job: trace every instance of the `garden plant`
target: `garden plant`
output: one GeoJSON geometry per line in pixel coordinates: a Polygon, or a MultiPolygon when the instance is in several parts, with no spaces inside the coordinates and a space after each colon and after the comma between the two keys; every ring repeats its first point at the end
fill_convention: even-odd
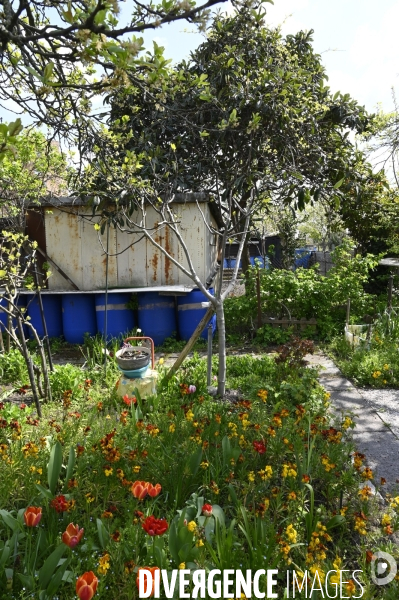
{"type": "MultiPolygon", "coordinates": [[[[370,482],[378,486],[364,456],[355,451],[349,434],[355,425],[349,415],[336,416],[330,411],[329,396],[317,381],[317,371],[303,367],[303,355],[312,349],[312,342],[293,339],[275,357],[228,357],[229,388],[240,393],[223,401],[207,394],[205,362],[194,355],[172,379],[163,378],[165,368],[159,364],[160,378],[157,395],[143,399],[138,394],[118,398],[114,388],[118,371],[111,365],[107,373],[112,386],[107,390],[95,370],[68,369],[59,379],[52,404],[43,405],[43,417],[39,419],[30,405],[1,402],[0,407],[0,452],[2,483],[0,490],[0,586],[3,598],[38,599],[138,598],[137,580],[139,568],[189,570],[188,578],[197,570],[278,569],[276,589],[283,598],[287,570],[294,570],[308,588],[295,597],[317,597],[316,588],[327,589],[333,598],[341,577],[344,596],[371,598],[396,598],[399,590],[396,580],[382,590],[370,581],[370,562],[374,550],[383,549],[396,556],[392,540],[399,525],[399,498],[392,497],[381,515],[370,482]],[[359,570],[355,579],[347,573],[359,570]]],[[[267,591],[267,581],[260,577],[260,590],[267,591]]]]}

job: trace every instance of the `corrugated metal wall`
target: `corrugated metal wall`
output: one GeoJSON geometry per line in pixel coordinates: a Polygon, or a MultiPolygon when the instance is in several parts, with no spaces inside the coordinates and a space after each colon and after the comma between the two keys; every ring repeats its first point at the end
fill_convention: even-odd
{"type": "MultiPolygon", "coordinates": [[[[99,233],[93,228],[96,222],[84,207],[66,207],[45,209],[46,252],[76,284],[82,290],[103,289],[105,285],[106,257],[99,241],[99,233]]],[[[148,240],[140,239],[143,234],[137,233],[130,234],[110,228],[109,237],[109,252],[115,256],[109,256],[109,287],[146,287],[157,285],[190,284],[191,280],[186,276],[148,240]]],[[[196,271],[202,281],[206,280],[216,259],[217,250],[215,236],[210,233],[204,222],[201,212],[196,203],[176,204],[176,209],[180,222],[180,228],[196,271]]],[[[174,233],[167,227],[158,227],[157,214],[151,207],[147,213],[147,228],[153,228],[153,238],[174,257],[187,266],[183,250],[174,233]]],[[[53,274],[49,281],[49,290],[64,290],[71,289],[65,279],[53,269],[53,274]]],[[[201,210],[208,222],[215,225],[206,202],[201,202],[201,210]]],[[[100,238],[106,248],[106,231],[100,238]]]]}

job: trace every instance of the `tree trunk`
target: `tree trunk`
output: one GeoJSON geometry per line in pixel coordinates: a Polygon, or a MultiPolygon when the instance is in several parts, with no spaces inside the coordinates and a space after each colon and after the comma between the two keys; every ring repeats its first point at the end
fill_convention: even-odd
{"type": "Polygon", "coordinates": [[[28,371],[33,396],[38,416],[40,419],[42,416],[41,407],[37,389],[32,361],[32,359],[27,348],[26,342],[23,330],[23,326],[22,319],[17,315],[17,321],[20,334],[21,344],[24,356],[28,371]]]}
{"type": "Polygon", "coordinates": [[[226,347],[225,326],[225,322],[223,301],[219,301],[219,302],[216,308],[217,323],[218,333],[219,357],[218,376],[218,386],[217,391],[219,396],[223,397],[225,393],[226,367],[226,347]]]}

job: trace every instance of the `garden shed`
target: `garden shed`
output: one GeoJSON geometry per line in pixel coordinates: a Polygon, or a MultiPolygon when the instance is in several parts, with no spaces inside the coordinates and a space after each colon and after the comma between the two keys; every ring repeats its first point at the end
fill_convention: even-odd
{"type": "MultiPolygon", "coordinates": [[[[27,233],[31,239],[37,241],[45,261],[49,259],[60,269],[52,268],[52,275],[48,282],[48,290],[59,291],[79,290],[84,291],[105,289],[107,231],[102,234],[94,228],[100,217],[92,215],[92,210],[82,199],[74,197],[47,198],[39,207],[30,207],[27,213],[27,233]]],[[[142,288],[169,288],[194,287],[192,281],[139,232],[124,232],[111,227],[109,233],[108,288],[136,290],[142,288]]],[[[205,282],[214,268],[217,258],[217,235],[211,232],[209,225],[216,229],[216,221],[212,213],[209,197],[204,193],[177,194],[174,201],[178,206],[179,226],[198,276],[205,282]]],[[[153,228],[153,239],[166,249],[169,254],[183,264],[187,265],[182,247],[175,235],[169,228],[157,226],[157,212],[149,206],[147,216],[148,227],[153,228]]]]}

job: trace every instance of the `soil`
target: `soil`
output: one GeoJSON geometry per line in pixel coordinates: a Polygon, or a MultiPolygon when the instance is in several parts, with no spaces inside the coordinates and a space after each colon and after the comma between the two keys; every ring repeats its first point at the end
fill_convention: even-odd
{"type": "Polygon", "coordinates": [[[133,359],[131,358],[138,359],[143,359],[149,357],[148,353],[143,351],[139,349],[126,349],[119,358],[126,359],[133,359]]]}

